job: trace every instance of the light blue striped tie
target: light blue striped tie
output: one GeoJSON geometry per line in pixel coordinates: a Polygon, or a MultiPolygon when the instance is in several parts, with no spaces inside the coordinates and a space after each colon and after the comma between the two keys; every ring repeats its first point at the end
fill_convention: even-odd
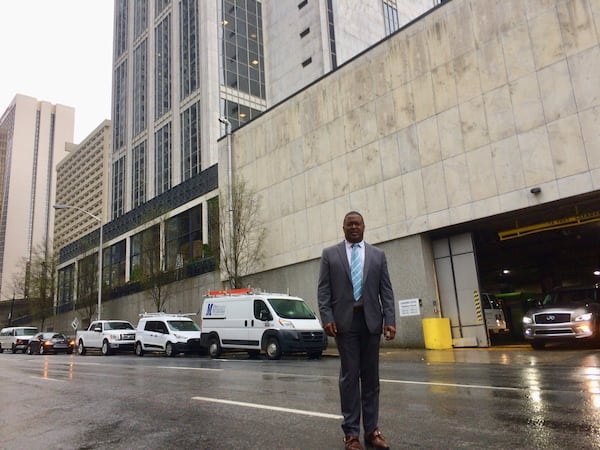
{"type": "Polygon", "coordinates": [[[359,253],[359,249],[360,245],[355,243],[356,244],[352,244],[351,257],[351,276],[353,287],[353,292],[354,300],[358,301],[362,294],[362,262],[359,253]]]}

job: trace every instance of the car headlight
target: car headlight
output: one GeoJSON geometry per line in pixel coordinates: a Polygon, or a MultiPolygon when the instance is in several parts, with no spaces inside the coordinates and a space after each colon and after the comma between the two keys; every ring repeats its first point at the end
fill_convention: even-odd
{"type": "Polygon", "coordinates": [[[591,313],[586,313],[576,317],[575,318],[574,320],[575,322],[588,321],[592,319],[593,313],[589,312],[591,313]]]}
{"type": "Polygon", "coordinates": [[[528,316],[524,316],[522,320],[522,323],[525,324],[529,324],[533,323],[533,319],[532,318],[528,316]]]}
{"type": "Polygon", "coordinates": [[[187,336],[176,333],[173,333],[173,335],[178,341],[187,342],[188,338],[187,336]]]}
{"type": "Polygon", "coordinates": [[[292,322],[284,319],[279,319],[278,321],[281,326],[285,328],[295,328],[292,322]]]}

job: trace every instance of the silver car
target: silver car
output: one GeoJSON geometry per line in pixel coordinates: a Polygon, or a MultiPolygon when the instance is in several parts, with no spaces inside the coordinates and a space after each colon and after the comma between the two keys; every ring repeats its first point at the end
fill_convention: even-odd
{"type": "Polygon", "coordinates": [[[569,287],[559,288],[547,294],[543,301],[526,313],[523,318],[523,327],[524,337],[534,349],[543,349],[546,344],[552,342],[565,342],[577,340],[598,340],[600,336],[600,285],[589,287],[569,287]]]}

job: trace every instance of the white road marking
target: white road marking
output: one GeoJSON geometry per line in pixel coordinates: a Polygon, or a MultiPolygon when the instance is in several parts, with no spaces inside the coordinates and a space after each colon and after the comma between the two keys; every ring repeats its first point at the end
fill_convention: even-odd
{"type": "Polygon", "coordinates": [[[62,380],[48,377],[38,376],[30,376],[30,378],[35,379],[47,381],[64,382],[66,382],[66,380],[62,380]]]}
{"type": "Polygon", "coordinates": [[[166,366],[156,366],[153,368],[166,369],[171,369],[186,370],[207,371],[215,371],[219,372],[224,370],[225,369],[212,368],[208,368],[188,367],[166,366]]]}
{"type": "Polygon", "coordinates": [[[338,420],[344,418],[340,415],[331,414],[312,411],[301,410],[297,409],[285,408],[267,405],[234,401],[222,399],[203,397],[191,397],[194,400],[232,405],[260,409],[264,409],[274,411],[284,412],[315,417],[334,419],[338,420]]]}
{"type": "Polygon", "coordinates": [[[409,381],[403,380],[399,380],[381,379],[380,382],[404,384],[427,385],[436,386],[451,387],[470,388],[479,389],[500,390],[519,391],[523,391],[523,388],[508,387],[481,385],[456,384],[452,383],[430,382],[409,381]]]}

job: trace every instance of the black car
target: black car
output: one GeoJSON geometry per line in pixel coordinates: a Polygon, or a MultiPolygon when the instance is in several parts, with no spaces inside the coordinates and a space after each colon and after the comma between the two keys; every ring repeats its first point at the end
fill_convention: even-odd
{"type": "Polygon", "coordinates": [[[74,340],[61,333],[51,332],[41,332],[31,338],[26,349],[26,354],[36,354],[61,353],[72,354],[74,350],[75,341],[74,340]]]}

